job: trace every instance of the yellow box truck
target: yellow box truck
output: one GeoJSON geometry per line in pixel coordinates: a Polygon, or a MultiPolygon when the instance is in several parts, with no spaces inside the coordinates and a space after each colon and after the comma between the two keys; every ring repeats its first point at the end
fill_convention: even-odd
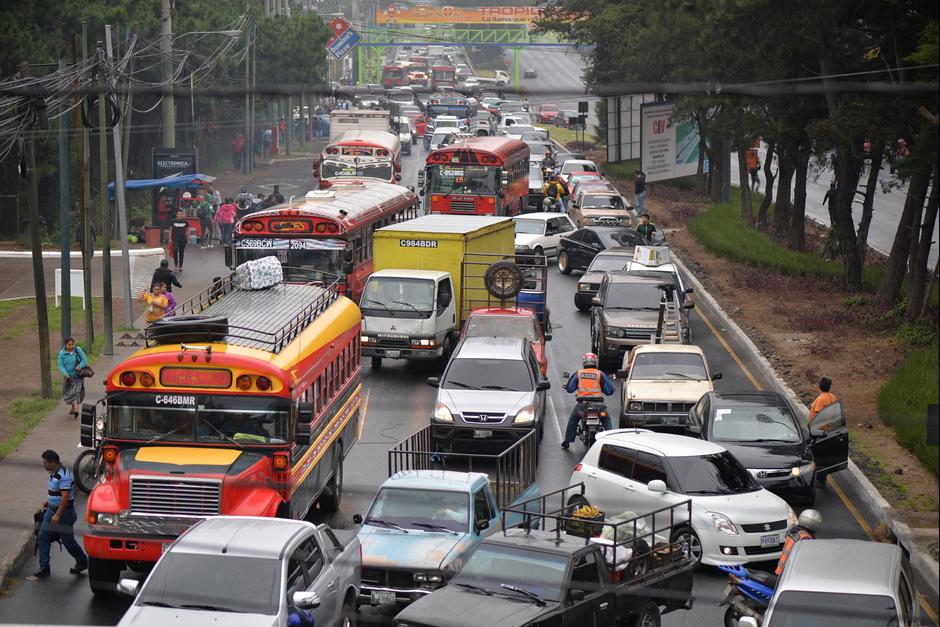
{"type": "Polygon", "coordinates": [[[446,357],[456,343],[461,325],[473,299],[468,295],[486,290],[483,270],[495,262],[514,259],[514,223],[510,218],[486,216],[462,216],[433,214],[379,229],[373,234],[374,270],[365,287],[359,304],[363,314],[362,331],[362,355],[372,357],[373,367],[379,367],[384,358],[425,360],[446,357]]]}

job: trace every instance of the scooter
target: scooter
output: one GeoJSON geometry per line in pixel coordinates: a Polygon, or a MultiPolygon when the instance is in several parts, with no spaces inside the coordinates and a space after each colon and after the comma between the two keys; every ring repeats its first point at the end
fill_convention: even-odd
{"type": "Polygon", "coordinates": [[[740,618],[747,616],[754,617],[760,623],[774,593],[774,588],[776,577],[769,573],[748,569],[743,566],[735,566],[719,565],[718,569],[729,574],[729,583],[725,590],[725,594],[719,606],[728,605],[724,618],[724,626],[729,627],[737,627],[740,618]]]}

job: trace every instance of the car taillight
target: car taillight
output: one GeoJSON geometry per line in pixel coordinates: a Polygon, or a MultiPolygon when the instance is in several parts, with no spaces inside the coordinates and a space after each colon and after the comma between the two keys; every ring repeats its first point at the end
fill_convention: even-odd
{"type": "Polygon", "coordinates": [[[251,377],[247,375],[240,375],[236,380],[236,385],[238,389],[243,390],[247,390],[251,388],[252,382],[251,377]]]}
{"type": "Polygon", "coordinates": [[[577,472],[581,471],[583,466],[582,463],[578,463],[574,468],[574,471],[577,472]]]}
{"type": "Polygon", "coordinates": [[[132,386],[136,383],[137,379],[137,374],[131,371],[126,371],[120,374],[120,381],[122,385],[128,387],[132,386]]]}
{"type": "Polygon", "coordinates": [[[271,380],[266,377],[260,376],[256,379],[255,383],[258,389],[262,391],[268,391],[271,387],[271,380]]]}
{"type": "Polygon", "coordinates": [[[155,380],[152,374],[145,372],[140,374],[139,379],[140,383],[145,387],[151,387],[155,384],[155,380]]]}

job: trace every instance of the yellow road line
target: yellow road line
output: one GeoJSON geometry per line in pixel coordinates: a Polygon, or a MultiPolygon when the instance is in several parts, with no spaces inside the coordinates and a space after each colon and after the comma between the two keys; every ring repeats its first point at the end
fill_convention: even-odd
{"type": "Polygon", "coordinates": [[[705,323],[724,348],[737,364],[748,379],[758,391],[764,391],[764,388],[750,371],[709,319],[700,309],[696,309],[696,312],[705,323]]]}
{"type": "MultiPolygon", "coordinates": [[[[828,484],[833,490],[846,508],[866,534],[872,542],[881,542],[882,540],[878,538],[868,523],[863,517],[838,484],[833,477],[829,477],[828,484]]],[[[919,592],[919,603],[924,612],[934,625],[940,624],[940,618],[927,601],[923,594],[919,592]]]]}

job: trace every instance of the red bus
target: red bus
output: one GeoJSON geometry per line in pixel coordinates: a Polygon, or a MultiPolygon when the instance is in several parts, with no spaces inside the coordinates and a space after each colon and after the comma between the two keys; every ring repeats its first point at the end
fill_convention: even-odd
{"type": "Polygon", "coordinates": [[[341,292],[358,301],[366,280],[373,271],[372,234],[378,228],[417,217],[418,200],[413,192],[402,186],[375,182],[353,182],[310,193],[305,197],[248,215],[236,224],[232,246],[226,250],[226,260],[230,268],[249,260],[276,255],[285,268],[300,268],[305,275],[322,275],[325,280],[339,276],[341,292]]]}
{"type": "Polygon", "coordinates": [[[522,212],[528,205],[528,189],[529,147],[521,141],[500,136],[479,136],[432,151],[427,157],[425,170],[418,173],[424,196],[426,213],[438,213],[513,216],[522,212]]]}
{"type": "Polygon", "coordinates": [[[394,65],[383,66],[382,72],[381,83],[383,87],[388,88],[405,84],[405,71],[403,67],[394,65]]]}
{"type": "Polygon", "coordinates": [[[337,183],[350,180],[375,180],[391,183],[399,182],[401,168],[400,155],[401,149],[399,136],[390,132],[365,130],[344,132],[336,141],[326,146],[314,162],[313,177],[319,179],[320,189],[328,188],[337,183]]]}
{"type": "Polygon", "coordinates": [[[431,73],[431,85],[432,89],[437,90],[443,88],[456,88],[456,67],[448,65],[432,66],[431,73]]]}

